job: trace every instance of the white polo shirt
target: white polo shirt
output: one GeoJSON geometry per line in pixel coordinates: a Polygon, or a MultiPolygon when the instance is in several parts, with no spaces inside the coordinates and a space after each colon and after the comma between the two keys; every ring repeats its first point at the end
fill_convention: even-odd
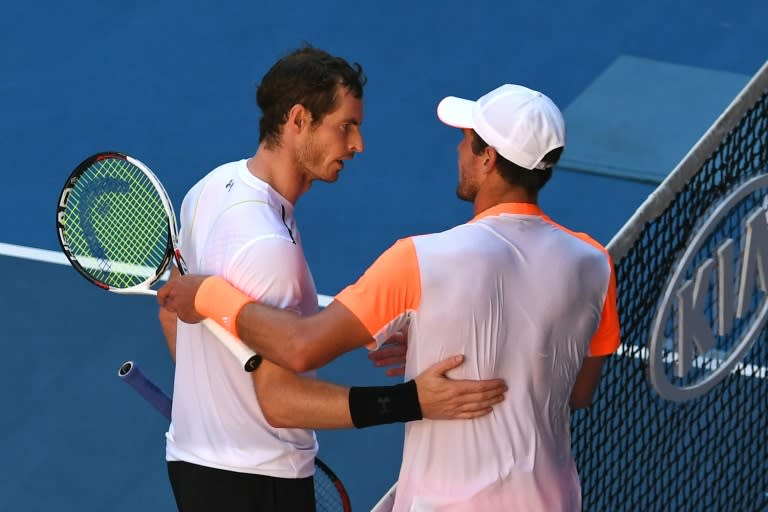
{"type": "Polygon", "coordinates": [[[546,217],[536,205],[507,202],[481,213],[472,221],[444,232],[400,240],[377,260],[358,281],[335,297],[362,321],[379,345],[394,332],[407,327],[409,340],[405,376],[409,380],[438,361],[455,354],[465,354],[465,363],[448,375],[457,379],[504,378],[509,388],[504,401],[494,407],[492,414],[472,420],[425,420],[407,423],[402,463],[395,502],[394,511],[536,511],[549,512],[581,510],[580,482],[571,451],[569,397],[584,357],[613,353],[619,344],[613,265],[605,249],[585,235],[570,232],[546,217]]]}
{"type": "MultiPolygon", "coordinates": [[[[299,234],[293,215],[293,206],[270,186],[250,173],[244,160],[219,166],[196,184],[187,194],[182,205],[180,242],[182,253],[191,273],[220,275],[262,303],[294,310],[304,315],[315,314],[318,308],[315,286],[304,256],[299,234]]],[[[265,420],[254,390],[251,374],[244,371],[238,361],[200,324],[191,325],[178,322],[172,422],[166,436],[166,458],[170,461],[180,460],[219,469],[287,478],[307,477],[313,474],[317,444],[313,430],[274,428],[265,420]]]]}

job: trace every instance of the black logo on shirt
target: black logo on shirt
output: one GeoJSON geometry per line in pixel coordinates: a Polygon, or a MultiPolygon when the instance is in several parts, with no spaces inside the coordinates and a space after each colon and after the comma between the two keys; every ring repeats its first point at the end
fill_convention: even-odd
{"type": "Polygon", "coordinates": [[[232,188],[234,184],[234,182],[231,178],[230,180],[225,186],[228,192],[231,191],[232,188]]]}

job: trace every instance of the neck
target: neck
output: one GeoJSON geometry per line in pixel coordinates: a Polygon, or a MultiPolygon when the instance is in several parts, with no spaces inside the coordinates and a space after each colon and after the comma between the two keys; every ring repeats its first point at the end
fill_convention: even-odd
{"type": "Polygon", "coordinates": [[[515,186],[505,184],[494,187],[481,187],[474,200],[474,216],[490,208],[503,203],[522,203],[537,204],[537,195],[528,193],[524,188],[515,186]]]}
{"type": "Polygon", "coordinates": [[[262,142],[254,155],[247,162],[247,166],[250,173],[267,183],[292,204],[296,204],[300,196],[310,188],[311,183],[295,162],[295,158],[281,146],[269,149],[262,142]]]}

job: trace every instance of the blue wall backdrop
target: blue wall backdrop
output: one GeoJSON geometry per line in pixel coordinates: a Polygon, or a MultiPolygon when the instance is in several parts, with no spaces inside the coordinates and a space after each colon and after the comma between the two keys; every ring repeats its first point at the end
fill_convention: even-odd
{"type": "MultiPolygon", "coordinates": [[[[439,124],[434,113],[438,101],[447,94],[475,98],[506,81],[544,90],[573,120],[574,154],[590,155],[582,170],[598,172],[618,154],[624,163],[642,155],[642,163],[664,176],[723,107],[731,90],[711,94],[724,72],[736,84],[752,75],[768,57],[767,3],[761,0],[652,2],[600,1],[361,2],[357,1],[169,1],[116,0],[3,2],[0,12],[0,200],[0,242],[57,251],[53,220],[55,200],[73,166],[94,152],[113,149],[136,155],[157,172],[177,206],[190,185],[217,164],[252,155],[256,146],[259,113],[254,100],[256,83],[275,59],[306,41],[363,64],[370,81],[365,93],[365,152],[348,165],[336,185],[317,184],[298,204],[298,219],[319,292],[331,295],[356,278],[397,237],[444,229],[469,219],[472,207],[455,199],[457,131],[439,124]],[[700,99],[712,119],[680,115],[680,87],[670,87],[670,94],[640,94],[626,83],[653,83],[654,64],[696,68],[698,80],[683,95],[700,99]],[[654,141],[654,124],[669,122],[682,128],[654,141]],[[608,69],[625,73],[598,88],[589,88],[608,69]],[[613,66],[627,57],[643,59],[642,77],[630,66],[613,66]],[[607,119],[612,119],[612,144],[597,139],[607,119]],[[632,115],[653,109],[654,117],[632,115]],[[654,166],[654,147],[662,156],[654,166]]],[[[116,297],[90,287],[65,266],[0,255],[0,274],[6,284],[0,296],[5,359],[0,376],[0,452],[5,457],[0,474],[0,511],[173,510],[164,464],[164,421],[115,377],[120,363],[131,358],[170,392],[173,369],[160,334],[153,299],[116,297]]],[[[574,172],[561,165],[541,197],[543,207],[555,220],[607,243],[654,186],[623,179],[574,172]]],[[[400,425],[357,431],[320,432],[321,456],[335,468],[349,488],[355,510],[368,510],[396,477],[402,433],[400,425]]],[[[360,352],[348,354],[321,371],[323,377],[351,385],[389,382],[360,352]]]]}

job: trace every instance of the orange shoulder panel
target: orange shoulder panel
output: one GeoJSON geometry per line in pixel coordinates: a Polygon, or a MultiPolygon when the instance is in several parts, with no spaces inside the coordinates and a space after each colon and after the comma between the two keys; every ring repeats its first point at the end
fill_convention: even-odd
{"type": "Polygon", "coordinates": [[[417,256],[412,238],[406,238],[398,241],[381,255],[365,272],[356,283],[347,287],[334,298],[349,309],[366,327],[371,335],[375,336],[380,330],[403,313],[417,308],[421,299],[421,283],[417,256]]]}
{"type": "Polygon", "coordinates": [[[620,343],[620,329],[617,306],[616,287],[616,279],[612,260],[606,250],[606,254],[610,267],[610,279],[599,326],[592,338],[589,349],[589,355],[594,357],[608,355],[616,351],[620,343]]]}
{"type": "Polygon", "coordinates": [[[592,338],[589,349],[589,356],[595,357],[609,355],[616,351],[620,343],[620,329],[617,306],[616,285],[615,271],[612,259],[606,249],[600,244],[584,233],[571,232],[580,239],[599,249],[606,255],[610,269],[610,277],[608,290],[606,296],[599,326],[592,338]]]}

